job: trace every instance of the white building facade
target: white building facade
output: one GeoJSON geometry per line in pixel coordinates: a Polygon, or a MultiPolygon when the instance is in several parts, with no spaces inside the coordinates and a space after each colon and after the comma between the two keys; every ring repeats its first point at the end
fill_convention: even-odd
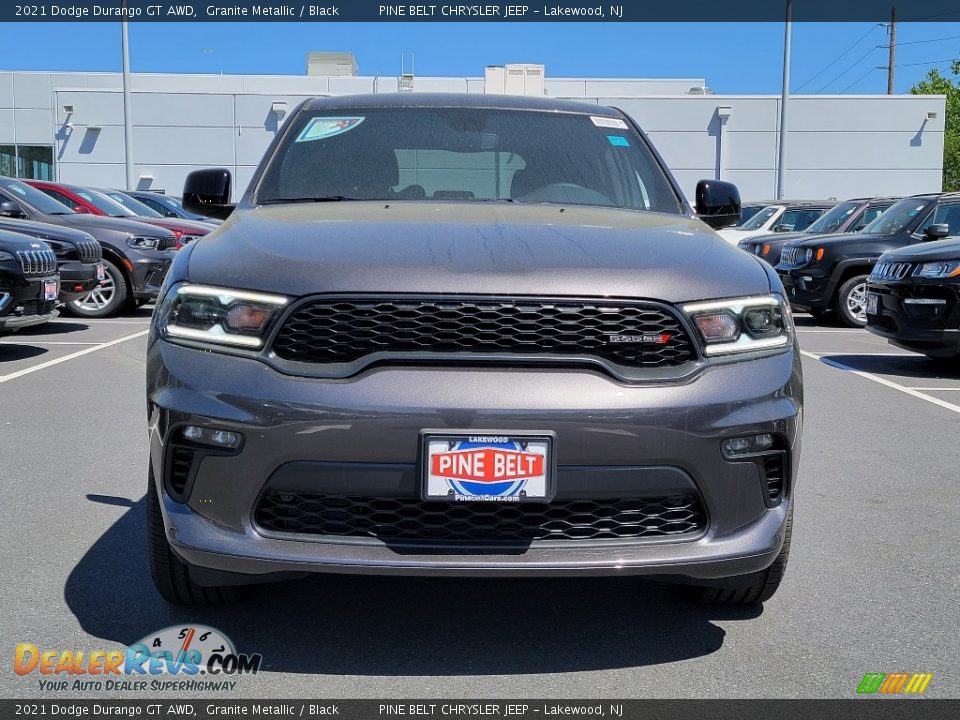
{"type": "MultiPolygon", "coordinates": [[[[226,167],[234,173],[236,197],[243,191],[269,142],[299,102],[308,97],[377,92],[518,92],[616,106],[634,118],[655,144],[691,199],[697,179],[719,178],[737,183],[744,199],[776,198],[780,96],[723,96],[707,92],[704,79],[554,79],[543,76],[543,65],[490,68],[480,77],[441,77],[328,75],[274,76],[133,74],[132,81],[133,160],[137,187],[179,195],[186,173],[202,167],[226,167]],[[510,78],[512,67],[540,68],[525,79],[510,78]]],[[[790,101],[785,187],[787,198],[820,199],[933,192],[941,190],[945,110],[944,96],[817,96],[794,96],[790,101]]],[[[121,77],[119,73],[71,73],[0,71],[0,174],[115,188],[126,186],[121,77]]]]}

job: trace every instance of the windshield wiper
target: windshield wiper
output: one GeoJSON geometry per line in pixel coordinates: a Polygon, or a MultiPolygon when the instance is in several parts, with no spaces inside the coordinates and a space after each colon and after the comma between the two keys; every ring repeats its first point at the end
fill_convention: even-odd
{"type": "Polygon", "coordinates": [[[287,198],[273,198],[264,201],[260,204],[297,203],[311,203],[330,202],[353,201],[358,201],[361,199],[339,195],[331,195],[329,196],[303,197],[287,198]]]}

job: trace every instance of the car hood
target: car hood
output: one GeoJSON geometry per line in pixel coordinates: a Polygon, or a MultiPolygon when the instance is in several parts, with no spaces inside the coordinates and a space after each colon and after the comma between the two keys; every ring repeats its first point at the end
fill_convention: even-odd
{"type": "Polygon", "coordinates": [[[86,232],[61,226],[27,220],[0,217],[0,230],[16,232],[45,240],[47,239],[75,244],[82,241],[96,241],[93,237],[86,232]]]}
{"type": "Polygon", "coordinates": [[[212,225],[196,221],[172,218],[137,217],[137,221],[163,228],[188,235],[193,235],[202,236],[212,231],[216,227],[212,225]]]}
{"type": "Polygon", "coordinates": [[[76,213],[78,214],[56,216],[71,226],[82,230],[93,229],[102,229],[128,233],[139,236],[170,238],[174,237],[172,231],[142,222],[127,219],[76,213]]]}
{"type": "Polygon", "coordinates": [[[747,241],[753,244],[758,244],[774,242],[778,242],[782,243],[794,240],[800,240],[810,238],[810,234],[800,232],[794,233],[767,233],[759,235],[754,235],[746,237],[747,241]]]}
{"type": "Polygon", "coordinates": [[[28,236],[7,230],[0,230],[0,249],[10,252],[37,250],[48,250],[51,248],[40,239],[28,236]]]}
{"type": "Polygon", "coordinates": [[[946,239],[928,242],[921,244],[908,246],[887,252],[883,256],[883,260],[894,262],[930,262],[942,260],[960,260],[960,239],[946,239]]]}
{"type": "Polygon", "coordinates": [[[789,243],[791,247],[799,246],[806,247],[831,247],[848,243],[863,242],[867,242],[884,239],[887,236],[880,234],[854,233],[840,233],[838,234],[814,235],[802,240],[796,240],[789,243]]]}
{"type": "Polygon", "coordinates": [[[316,293],[456,293],[561,296],[645,297],[675,302],[770,292],[770,281],[758,260],[726,244],[702,223],[687,217],[613,209],[483,203],[420,203],[348,202],[274,206],[237,211],[220,229],[194,244],[187,273],[192,282],[297,295],[316,293]]]}

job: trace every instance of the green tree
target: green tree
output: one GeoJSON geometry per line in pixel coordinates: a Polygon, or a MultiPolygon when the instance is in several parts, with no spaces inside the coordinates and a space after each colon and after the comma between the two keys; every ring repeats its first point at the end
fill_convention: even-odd
{"type": "Polygon", "coordinates": [[[960,191],[960,59],[953,62],[951,69],[954,78],[947,77],[937,69],[931,70],[925,79],[915,85],[910,92],[916,95],[925,95],[934,94],[946,96],[943,186],[944,191],[960,191]]]}

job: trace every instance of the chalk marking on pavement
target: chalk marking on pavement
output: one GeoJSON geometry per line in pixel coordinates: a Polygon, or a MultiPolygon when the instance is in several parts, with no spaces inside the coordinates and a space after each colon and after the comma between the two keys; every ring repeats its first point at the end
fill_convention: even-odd
{"type": "Polygon", "coordinates": [[[111,341],[86,348],[59,358],[53,359],[25,369],[14,372],[7,375],[0,376],[0,384],[86,355],[117,345],[121,343],[147,335],[150,330],[145,330],[116,339],[111,341]]]}
{"type": "Polygon", "coordinates": [[[823,355],[801,350],[802,355],[836,368],[843,370],[885,386],[959,414],[960,414],[960,406],[934,397],[868,372],[858,370],[823,355]]]}

